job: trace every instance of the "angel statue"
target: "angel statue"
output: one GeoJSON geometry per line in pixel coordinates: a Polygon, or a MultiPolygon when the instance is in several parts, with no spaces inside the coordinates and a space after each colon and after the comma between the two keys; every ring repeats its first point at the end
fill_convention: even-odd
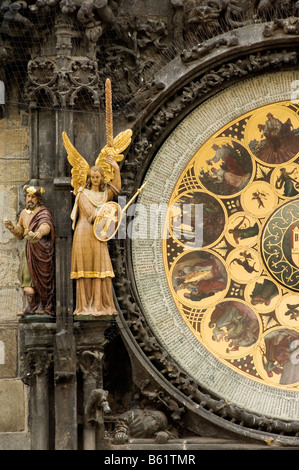
{"type": "Polygon", "coordinates": [[[118,163],[123,159],[122,152],[127,148],[131,141],[132,131],[129,129],[122,132],[113,139],[112,122],[112,113],[111,84],[108,78],[106,84],[106,113],[107,145],[102,149],[95,162],[94,166],[90,167],[86,160],[82,157],[70,141],[67,134],[63,131],[63,140],[69,162],[72,166],[71,175],[71,183],[76,197],[71,216],[74,232],[71,265],[71,279],[76,279],[76,304],[74,315],[79,316],[95,316],[118,315],[113,300],[112,280],[114,273],[108,250],[107,242],[99,240],[95,235],[93,226],[101,207],[119,193],[121,189],[121,177],[118,163]]]}

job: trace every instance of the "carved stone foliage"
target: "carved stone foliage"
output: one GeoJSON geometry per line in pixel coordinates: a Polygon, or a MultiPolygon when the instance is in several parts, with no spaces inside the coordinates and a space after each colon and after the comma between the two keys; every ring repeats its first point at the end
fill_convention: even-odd
{"type": "Polygon", "coordinates": [[[40,93],[44,91],[51,100],[53,106],[63,107],[70,106],[75,106],[77,98],[80,92],[85,92],[90,96],[90,100],[96,108],[100,105],[99,96],[99,77],[97,63],[87,58],[79,58],[69,59],[64,68],[59,68],[56,60],[52,59],[41,58],[30,61],[28,65],[28,82],[26,91],[28,103],[33,103],[38,102],[40,93]]]}
{"type": "Polygon", "coordinates": [[[91,376],[94,380],[98,380],[102,373],[102,362],[104,354],[100,351],[87,351],[85,350],[80,352],[78,359],[79,368],[82,373],[84,378],[91,376]]]}
{"type": "Polygon", "coordinates": [[[50,366],[53,365],[53,352],[46,349],[35,348],[31,350],[26,351],[23,358],[24,360],[22,364],[23,370],[22,380],[25,385],[31,385],[34,381],[35,377],[43,375],[46,376],[48,373],[50,366]]]}
{"type": "MultiPolygon", "coordinates": [[[[121,109],[144,83],[144,75],[155,63],[155,56],[166,47],[164,40],[168,38],[168,27],[164,18],[124,16],[119,14],[119,2],[108,0],[87,0],[83,2],[76,0],[44,0],[15,2],[6,0],[0,9],[0,55],[3,61],[13,63],[19,55],[28,60],[28,81],[24,98],[27,103],[34,106],[41,98],[41,92],[45,93],[53,107],[76,106],[78,110],[84,101],[85,106],[97,108],[104,97],[103,84],[109,76],[114,84],[114,108],[121,109]],[[76,97],[82,93],[89,97],[77,104],[76,97]]],[[[152,87],[147,85],[147,89],[152,87]]]]}
{"type": "MultiPolygon", "coordinates": [[[[2,61],[13,63],[22,55],[28,59],[28,81],[25,98],[26,102],[34,106],[44,92],[54,107],[92,107],[97,109],[104,98],[103,83],[108,76],[112,80],[114,93],[113,108],[125,112],[127,119],[132,120],[153,100],[158,92],[164,89],[166,84],[154,78],[156,71],[176,55],[180,55],[184,63],[199,59],[216,49],[223,46],[232,48],[238,45],[237,29],[246,25],[268,21],[263,36],[268,37],[279,31],[285,34],[298,34],[298,2],[287,0],[169,0],[162,15],[148,15],[145,7],[140,15],[135,15],[129,8],[114,0],[33,0],[21,1],[5,0],[0,8],[0,55],[2,61]],[[76,100],[79,94],[86,94],[86,100],[76,100]],[[226,37],[218,38],[218,34],[230,31],[226,37]]],[[[154,5],[157,0],[151,0],[154,5]]]]}
{"type": "Polygon", "coordinates": [[[170,0],[175,11],[175,22],[176,30],[186,37],[192,35],[194,35],[202,39],[214,36],[223,32],[244,26],[249,23],[266,21],[280,16],[291,15],[296,16],[298,12],[299,4],[291,0],[232,0],[228,1],[224,0],[188,0],[184,1],[178,0],[170,0]]]}

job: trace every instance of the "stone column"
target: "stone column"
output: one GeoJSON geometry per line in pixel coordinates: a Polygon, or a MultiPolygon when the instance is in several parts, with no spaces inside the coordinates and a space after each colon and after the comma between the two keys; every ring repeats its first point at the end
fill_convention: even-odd
{"type": "Polygon", "coordinates": [[[76,341],[78,365],[82,373],[83,381],[82,391],[83,393],[83,450],[97,450],[106,448],[104,443],[105,432],[103,414],[109,412],[108,396],[108,392],[103,389],[103,364],[105,356],[105,346],[108,341],[105,336],[105,332],[110,325],[110,322],[113,317],[106,317],[101,320],[79,321],[74,326],[74,330],[76,341]]]}
{"type": "Polygon", "coordinates": [[[83,446],[84,450],[96,450],[96,426],[97,428],[96,416],[92,416],[90,412],[95,405],[93,402],[93,395],[95,395],[95,391],[102,388],[102,364],[103,354],[99,351],[88,351],[86,350],[80,353],[79,364],[80,370],[82,371],[83,381],[83,407],[84,411],[83,418],[83,446]]]}
{"type": "Polygon", "coordinates": [[[20,325],[20,339],[22,367],[23,371],[22,375],[22,379],[25,384],[30,386],[30,401],[29,401],[31,441],[31,450],[49,450],[50,444],[50,437],[49,430],[50,424],[49,401],[49,390],[50,380],[53,380],[52,368],[53,364],[53,334],[55,330],[55,325],[51,324],[26,323],[20,325]]]}
{"type": "Polygon", "coordinates": [[[75,343],[71,328],[67,330],[63,329],[55,335],[55,367],[54,372],[55,394],[55,450],[77,450],[78,443],[77,432],[77,393],[75,343]]]}
{"type": "Polygon", "coordinates": [[[36,350],[35,355],[36,373],[35,386],[32,387],[32,394],[33,408],[34,412],[31,415],[32,424],[31,429],[32,450],[48,450],[50,441],[49,430],[49,384],[48,367],[52,357],[50,358],[46,352],[38,353],[36,350]]]}

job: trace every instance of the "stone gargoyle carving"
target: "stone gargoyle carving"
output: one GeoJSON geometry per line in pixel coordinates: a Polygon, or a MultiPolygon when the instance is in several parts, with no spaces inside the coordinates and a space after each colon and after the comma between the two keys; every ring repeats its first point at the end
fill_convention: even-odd
{"type": "Polygon", "coordinates": [[[131,438],[154,438],[156,443],[161,444],[165,443],[170,439],[175,437],[167,430],[168,422],[166,415],[162,412],[157,410],[141,409],[133,409],[116,416],[105,416],[105,422],[115,423],[114,432],[114,443],[121,444],[125,444],[131,438]]]}

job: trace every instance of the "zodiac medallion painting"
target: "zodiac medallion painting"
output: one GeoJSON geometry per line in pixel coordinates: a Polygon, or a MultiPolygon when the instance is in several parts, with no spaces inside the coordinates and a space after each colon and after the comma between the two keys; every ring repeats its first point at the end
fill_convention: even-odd
{"type": "Polygon", "coordinates": [[[122,152],[127,148],[131,141],[132,130],[126,130],[113,139],[111,83],[107,78],[106,85],[106,105],[107,145],[102,149],[91,169],[87,162],[79,153],[71,143],[67,135],[63,132],[63,139],[69,161],[72,166],[72,184],[76,198],[71,216],[74,232],[71,266],[71,278],[76,280],[76,308],[74,314],[79,317],[93,316],[97,317],[117,314],[113,299],[112,282],[114,275],[112,264],[110,259],[107,241],[112,236],[110,223],[112,216],[108,210],[102,210],[103,222],[99,231],[102,235],[102,240],[94,234],[94,221],[100,222],[99,212],[112,198],[118,194],[121,188],[121,180],[119,167],[117,162],[121,161],[123,157],[122,152]]]}
{"type": "Polygon", "coordinates": [[[299,140],[299,134],[296,120],[296,116],[292,109],[283,105],[276,104],[274,107],[268,106],[261,108],[251,115],[246,126],[245,138],[250,149],[255,157],[262,162],[267,164],[274,165],[282,164],[288,162],[294,158],[298,152],[299,140]]]}
{"type": "Polygon", "coordinates": [[[239,192],[247,185],[251,178],[253,166],[251,157],[249,151],[239,142],[234,139],[228,138],[220,138],[211,142],[211,144],[202,149],[202,157],[205,161],[203,166],[199,165],[199,160],[195,164],[196,172],[198,175],[202,185],[209,191],[216,194],[225,196],[226,195],[230,196],[239,192]]]}
{"type": "Polygon", "coordinates": [[[178,180],[169,201],[169,209],[173,215],[167,219],[169,237],[163,241],[164,266],[170,291],[180,314],[196,338],[220,361],[243,376],[274,387],[299,390],[299,106],[291,102],[284,101],[257,108],[232,121],[213,135],[195,153],[178,180]],[[183,215],[188,212],[188,202],[190,206],[202,205],[202,218],[196,225],[202,227],[201,246],[192,247],[188,242],[196,227],[193,218],[190,225],[184,223],[183,215]],[[180,237],[185,228],[187,236],[180,237]]]}
{"type": "Polygon", "coordinates": [[[201,252],[194,252],[185,254],[177,260],[172,273],[172,284],[174,288],[175,294],[179,300],[189,305],[198,307],[208,305],[213,300],[219,300],[223,295],[227,286],[227,274],[223,263],[219,257],[211,253],[202,250],[201,252]]]}
{"type": "Polygon", "coordinates": [[[205,315],[203,323],[203,329],[206,339],[209,343],[210,348],[220,355],[229,359],[243,356],[249,353],[258,340],[260,330],[259,319],[255,312],[244,302],[233,300],[229,300],[218,304],[209,312],[205,315]]]}

